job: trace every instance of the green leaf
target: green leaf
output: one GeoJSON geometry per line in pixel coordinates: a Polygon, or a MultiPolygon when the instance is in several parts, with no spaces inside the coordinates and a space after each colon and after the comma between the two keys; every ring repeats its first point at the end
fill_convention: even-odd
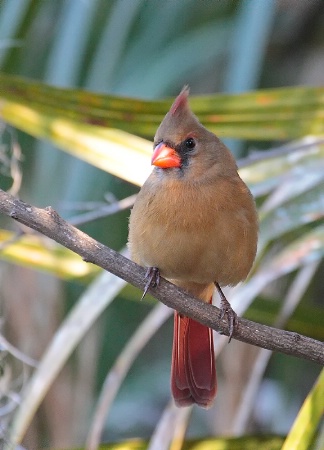
{"type": "Polygon", "coordinates": [[[324,370],[323,368],[317,381],[307,397],[283,445],[282,450],[309,450],[313,441],[319,424],[323,417],[324,411],[324,370]]]}
{"type": "MultiPolygon", "coordinates": [[[[5,121],[35,137],[47,139],[73,155],[99,168],[140,186],[144,182],[150,172],[149,158],[152,145],[149,141],[128,133],[152,137],[170,105],[171,100],[147,101],[97,94],[80,90],[63,89],[0,74],[0,114],[5,121]]],[[[324,121],[319,119],[324,116],[324,88],[286,88],[235,95],[216,95],[205,97],[192,97],[190,101],[193,109],[198,115],[202,123],[222,137],[229,137],[258,139],[287,139],[302,136],[309,133],[324,134],[324,121]]],[[[258,163],[259,171],[253,170],[253,176],[262,177],[264,163],[258,163]]],[[[272,165],[283,168],[279,158],[272,165]]],[[[286,155],[286,165],[290,160],[286,155]]],[[[265,171],[269,174],[269,168],[265,171]]]]}
{"type": "MultiPolygon", "coordinates": [[[[190,103],[203,124],[223,137],[229,137],[253,139],[290,139],[304,136],[308,134],[324,134],[324,88],[302,87],[284,88],[263,90],[236,95],[228,95],[220,94],[201,97],[191,97],[190,103]]],[[[95,124],[104,127],[121,129],[141,136],[152,137],[164,115],[170,107],[171,99],[155,101],[140,100],[107,95],[102,95],[80,90],[70,89],[62,89],[16,77],[0,74],[0,97],[2,101],[2,111],[9,102],[30,107],[39,114],[71,119],[83,124],[95,124]]]]}
{"type": "Polygon", "coordinates": [[[92,278],[101,271],[98,267],[83,261],[80,256],[48,239],[37,235],[27,234],[20,237],[14,233],[4,230],[0,230],[0,255],[1,259],[28,267],[49,272],[61,278],[69,280],[74,279],[83,279],[92,278]]]}
{"type": "Polygon", "coordinates": [[[96,167],[137,185],[142,185],[150,173],[150,156],[152,148],[152,144],[144,139],[119,130],[84,124],[63,117],[46,114],[34,108],[16,103],[8,102],[5,106],[0,104],[0,115],[11,124],[35,137],[47,139],[72,155],[91,164],[96,167]]]}
{"type": "MultiPolygon", "coordinates": [[[[284,438],[280,436],[262,435],[264,436],[245,436],[237,438],[224,438],[222,437],[218,438],[198,439],[185,441],[180,449],[185,450],[280,450],[283,442],[284,438]]],[[[99,450],[146,450],[148,447],[148,442],[143,440],[137,439],[135,440],[129,440],[122,442],[103,445],[100,445],[99,450]]],[[[82,450],[81,448],[73,450],[82,450]]]]}

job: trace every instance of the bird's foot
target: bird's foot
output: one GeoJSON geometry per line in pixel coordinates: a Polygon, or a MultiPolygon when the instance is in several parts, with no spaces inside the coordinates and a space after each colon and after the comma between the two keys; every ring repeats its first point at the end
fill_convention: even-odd
{"type": "Polygon", "coordinates": [[[152,287],[154,288],[158,286],[160,282],[160,272],[158,268],[156,267],[149,267],[146,272],[145,277],[147,279],[141,300],[144,298],[147,293],[149,288],[152,287]]]}
{"type": "Polygon", "coordinates": [[[220,308],[221,311],[220,315],[220,319],[223,319],[226,315],[227,317],[229,329],[229,343],[231,340],[233,335],[234,329],[237,325],[237,315],[231,306],[227,299],[218,283],[214,283],[220,296],[221,301],[220,308]]]}

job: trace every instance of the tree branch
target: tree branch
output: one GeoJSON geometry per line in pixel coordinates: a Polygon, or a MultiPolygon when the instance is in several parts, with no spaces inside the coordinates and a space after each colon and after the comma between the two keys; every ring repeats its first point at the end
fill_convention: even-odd
{"type": "MultiPolygon", "coordinates": [[[[105,246],[71,225],[61,218],[56,211],[49,207],[43,209],[37,208],[15,198],[0,189],[0,212],[33,229],[49,237],[78,254],[86,261],[95,264],[143,290],[146,282],[145,277],[145,269],[126,258],[115,251],[105,246]]],[[[278,329],[250,321],[239,317],[238,325],[234,330],[233,338],[253,345],[316,362],[324,366],[324,343],[296,333],[278,329]]],[[[200,301],[161,277],[160,287],[148,290],[152,295],[164,304],[197,321],[223,334],[228,335],[228,326],[226,320],[220,320],[218,307],[200,301]]]]}

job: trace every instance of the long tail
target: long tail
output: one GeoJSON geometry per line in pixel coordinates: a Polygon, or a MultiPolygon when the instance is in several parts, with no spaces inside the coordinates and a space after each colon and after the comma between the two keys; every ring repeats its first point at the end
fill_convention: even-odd
{"type": "Polygon", "coordinates": [[[206,408],[210,407],[216,394],[217,387],[213,339],[212,330],[189,318],[181,315],[175,311],[174,320],[174,332],[172,358],[171,379],[171,390],[177,406],[188,406],[195,403],[202,407],[206,408]]]}

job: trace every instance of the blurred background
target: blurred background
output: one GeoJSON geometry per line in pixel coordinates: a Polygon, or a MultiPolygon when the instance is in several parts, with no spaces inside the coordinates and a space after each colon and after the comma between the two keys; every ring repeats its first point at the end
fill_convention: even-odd
{"type": "MultiPolygon", "coordinates": [[[[235,93],[264,88],[303,85],[319,86],[324,84],[324,4],[322,0],[272,0],[216,1],[178,0],[1,0],[0,5],[0,68],[3,73],[23,76],[60,87],[76,87],[97,92],[148,99],[175,96],[185,84],[189,84],[192,95],[222,92],[235,93]]],[[[30,426],[24,442],[27,449],[83,445],[103,381],[127,342],[131,340],[135,331],[156,304],[152,298],[139,302],[141,294],[136,288],[125,287],[93,325],[56,379],[30,426]]],[[[319,372],[318,365],[281,355],[272,355],[257,392],[256,398],[243,431],[235,431],[234,420],[255,360],[256,349],[233,341],[218,358],[219,395],[213,409],[205,411],[194,408],[188,425],[187,436],[198,438],[205,436],[250,433],[286,434],[319,372]]],[[[20,163],[19,197],[37,206],[51,205],[66,219],[71,220],[81,213],[136,193],[138,188],[67,154],[52,146],[2,124],[0,130],[0,155],[15,151],[20,163]]],[[[87,286],[89,281],[65,281],[53,275],[1,261],[1,333],[15,346],[35,360],[39,360],[63,319],[76,303],[87,286]]],[[[156,332],[132,365],[106,418],[103,439],[110,442],[135,437],[149,439],[170,399],[169,381],[172,335],[172,322],[169,318],[156,332]]],[[[85,224],[80,227],[96,239],[119,251],[126,245],[129,209],[85,224]]],[[[28,366],[4,351],[1,361],[3,378],[9,374],[11,396],[17,396],[30,374],[28,366]]],[[[303,311],[323,306],[324,285],[321,266],[317,264],[300,301],[303,311]]],[[[239,141],[227,139],[226,143],[239,159],[256,149],[266,150],[282,142],[239,141]]],[[[269,300],[277,308],[292,279],[288,276],[272,284],[256,300],[269,300]]],[[[15,408],[4,394],[1,411],[4,432],[15,408]]],[[[12,183],[11,175],[4,171],[1,176],[0,187],[6,190],[12,183]]]]}

